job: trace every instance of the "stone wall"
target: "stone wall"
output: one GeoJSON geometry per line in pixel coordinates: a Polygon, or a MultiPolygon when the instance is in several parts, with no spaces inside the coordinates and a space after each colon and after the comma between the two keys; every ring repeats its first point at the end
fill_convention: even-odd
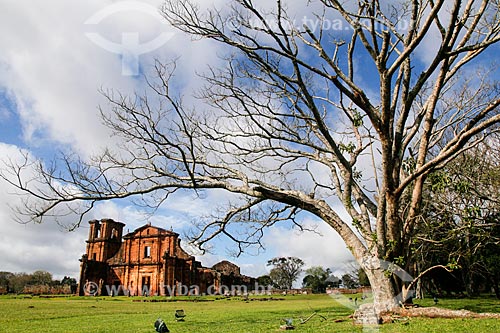
{"type": "Polygon", "coordinates": [[[189,287],[198,285],[200,293],[204,293],[212,285],[218,287],[222,285],[247,285],[251,287],[255,279],[240,274],[240,267],[228,261],[223,261],[210,268],[202,267],[201,263],[184,251],[180,244],[179,235],[172,231],[152,226],[148,224],[122,236],[122,230],[125,224],[108,219],[89,221],[90,227],[89,238],[87,242],[87,253],[81,258],[80,295],[85,294],[84,285],[90,282],[99,286],[99,294],[106,295],[110,286],[121,287],[119,294],[125,290],[128,295],[169,295],[176,292],[175,288],[180,285],[189,287]]]}

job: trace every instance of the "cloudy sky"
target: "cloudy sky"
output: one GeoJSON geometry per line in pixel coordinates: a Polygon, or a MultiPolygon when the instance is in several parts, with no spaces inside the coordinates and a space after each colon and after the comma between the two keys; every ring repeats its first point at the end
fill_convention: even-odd
{"type": "MultiPolygon", "coordinates": [[[[98,114],[98,106],[106,104],[98,90],[112,88],[128,93],[143,89],[144,82],[139,74],[146,72],[154,59],[171,59],[180,57],[177,81],[187,90],[196,88],[199,82],[193,73],[219,61],[216,46],[203,41],[192,42],[189,38],[174,31],[157,17],[156,10],[161,1],[59,0],[38,1],[34,0],[16,1],[0,0],[0,91],[0,155],[2,159],[17,159],[23,150],[48,162],[56,152],[73,150],[85,157],[112,143],[109,132],[102,126],[98,114]],[[127,49],[123,45],[142,45],[127,49]],[[144,52],[138,56],[137,48],[144,52]]],[[[85,251],[85,241],[88,231],[87,224],[70,233],[54,222],[48,221],[42,225],[29,224],[23,225],[13,222],[10,206],[14,205],[19,199],[6,184],[0,182],[0,271],[27,272],[42,269],[53,273],[58,279],[67,274],[77,278],[79,270],[78,260],[85,251]]],[[[341,270],[351,258],[340,238],[324,224],[309,217],[303,223],[318,226],[319,233],[300,233],[285,226],[279,226],[269,230],[264,239],[266,251],[257,256],[245,255],[239,258],[228,258],[242,267],[243,273],[256,276],[266,273],[265,262],[272,257],[281,255],[302,257],[309,267],[316,264],[341,270]]],[[[208,211],[219,194],[214,194],[204,200],[185,193],[174,197],[153,217],[147,218],[139,208],[123,202],[109,202],[101,204],[92,211],[89,218],[112,218],[126,223],[130,231],[149,221],[154,225],[182,232],[197,215],[208,211]]],[[[214,244],[216,252],[199,258],[207,266],[227,257],[226,248],[232,248],[230,243],[214,244]]],[[[225,1],[212,1],[219,4],[225,1]]]]}

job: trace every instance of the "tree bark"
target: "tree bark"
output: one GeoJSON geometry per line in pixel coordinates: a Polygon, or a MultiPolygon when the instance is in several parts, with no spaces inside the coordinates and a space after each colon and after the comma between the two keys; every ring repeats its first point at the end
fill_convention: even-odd
{"type": "Polygon", "coordinates": [[[355,324],[372,325],[381,323],[383,313],[398,311],[399,305],[397,294],[390,276],[381,264],[383,261],[375,257],[371,257],[367,259],[360,260],[362,267],[365,271],[370,282],[373,296],[374,298],[372,304],[364,304],[357,309],[353,317],[355,324]]]}

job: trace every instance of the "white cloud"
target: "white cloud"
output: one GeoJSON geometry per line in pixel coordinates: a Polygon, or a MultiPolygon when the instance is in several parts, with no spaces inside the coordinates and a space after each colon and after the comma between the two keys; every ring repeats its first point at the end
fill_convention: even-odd
{"type": "MultiPolygon", "coordinates": [[[[100,123],[97,105],[106,106],[105,100],[98,91],[101,87],[117,89],[129,94],[135,89],[141,91],[142,79],[122,75],[121,56],[105,50],[88,39],[85,33],[96,32],[111,42],[121,43],[122,34],[131,31],[138,33],[141,44],[153,39],[163,30],[172,31],[171,27],[153,19],[144,13],[136,12],[116,13],[103,20],[99,25],[85,25],[86,20],[94,14],[114,2],[109,0],[77,1],[51,0],[47,2],[34,1],[5,3],[0,14],[0,29],[5,32],[0,35],[2,50],[0,57],[0,85],[15,99],[23,127],[24,136],[30,145],[40,145],[57,142],[71,146],[79,152],[87,155],[111,141],[109,131],[100,123]]],[[[147,71],[154,57],[167,60],[183,53],[179,67],[183,85],[196,84],[199,80],[193,79],[194,72],[216,57],[215,52],[206,42],[192,43],[184,36],[176,35],[172,40],[153,52],[140,56],[139,60],[147,71]],[[199,48],[205,50],[200,58],[199,48]]],[[[162,0],[139,1],[157,9],[162,0]]]]}
{"type": "Polygon", "coordinates": [[[105,132],[96,120],[97,114],[96,106],[100,100],[97,89],[100,82],[104,83],[103,77],[113,77],[112,67],[116,67],[112,57],[100,57],[101,50],[95,49],[83,35],[81,23],[92,7],[84,7],[80,1],[71,5],[76,7],[70,11],[64,6],[62,1],[52,1],[52,8],[46,3],[34,2],[27,4],[9,2],[7,9],[2,11],[0,22],[1,30],[10,32],[2,34],[0,42],[4,51],[0,57],[0,62],[7,65],[1,67],[0,84],[8,89],[15,98],[18,106],[18,111],[23,123],[25,137],[32,144],[36,144],[35,139],[47,139],[73,145],[88,153],[84,144],[93,147],[106,138],[105,132]]]}
{"type": "Polygon", "coordinates": [[[275,227],[269,230],[264,239],[264,243],[268,251],[275,253],[275,256],[293,256],[301,258],[306,263],[306,267],[317,266],[322,266],[326,268],[331,268],[337,266],[341,263],[349,261],[353,258],[340,236],[330,227],[324,221],[317,221],[310,219],[304,219],[303,225],[310,228],[316,226],[316,232],[301,232],[295,229],[290,229],[282,227],[275,227]]]}
{"type": "MultiPolygon", "coordinates": [[[[78,260],[85,251],[85,240],[87,236],[88,229],[84,227],[80,228],[73,232],[67,232],[56,223],[31,224],[19,224],[13,220],[9,205],[14,205],[21,199],[13,195],[10,187],[3,184],[0,190],[0,227],[2,231],[0,235],[0,270],[16,272],[32,272],[36,270],[45,270],[53,273],[57,279],[67,275],[77,278],[79,273],[79,264],[78,260]]],[[[0,156],[18,156],[19,150],[14,146],[0,143],[0,156]]],[[[64,219],[60,222],[75,222],[64,219]]]]}
{"type": "Polygon", "coordinates": [[[258,277],[263,275],[267,275],[269,273],[269,269],[265,262],[260,262],[263,259],[259,258],[259,262],[258,263],[250,263],[252,264],[244,263],[239,265],[240,267],[240,272],[241,274],[253,277],[258,277]]]}
{"type": "Polygon", "coordinates": [[[117,203],[112,201],[108,201],[99,204],[91,211],[91,219],[97,219],[110,218],[127,224],[126,225],[125,230],[133,231],[147,223],[150,223],[155,226],[166,229],[172,229],[175,231],[181,230],[189,222],[185,219],[180,219],[174,216],[168,215],[164,215],[160,213],[154,213],[153,215],[149,212],[133,205],[120,205],[117,203]]]}

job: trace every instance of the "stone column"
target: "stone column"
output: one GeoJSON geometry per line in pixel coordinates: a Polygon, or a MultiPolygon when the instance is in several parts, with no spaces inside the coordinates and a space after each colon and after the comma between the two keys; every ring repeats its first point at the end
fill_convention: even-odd
{"type": "Polygon", "coordinates": [[[80,268],[80,272],[78,292],[79,296],[84,296],[84,286],[86,279],[86,273],[87,267],[88,255],[86,254],[84,254],[80,260],[81,263],[80,268]]]}

